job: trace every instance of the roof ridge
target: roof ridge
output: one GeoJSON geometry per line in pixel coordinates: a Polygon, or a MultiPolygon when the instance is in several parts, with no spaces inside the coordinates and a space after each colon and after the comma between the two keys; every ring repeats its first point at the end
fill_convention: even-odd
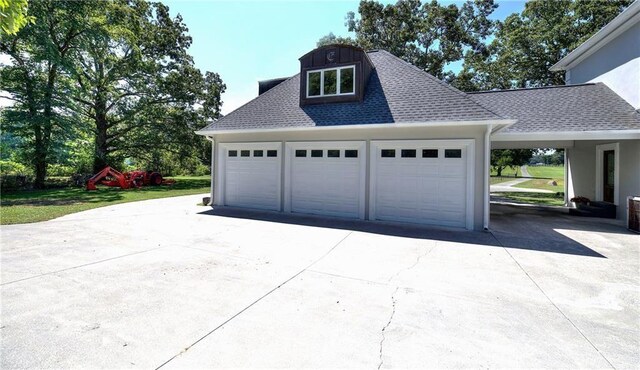
{"type": "Polygon", "coordinates": [[[593,82],[591,83],[574,84],[568,85],[555,85],[536,87],[526,88],[504,89],[488,90],[468,92],[467,94],[473,95],[474,94],[492,93],[501,92],[525,91],[530,90],[537,90],[546,89],[561,88],[578,87],[596,85],[601,83],[599,82],[593,82]]]}
{"type": "Polygon", "coordinates": [[[386,50],[382,49],[378,51],[385,53],[415,69],[421,72],[425,75],[430,79],[433,80],[444,87],[456,93],[465,98],[465,99],[499,118],[506,118],[501,115],[489,109],[485,106],[474,100],[466,93],[450,85],[436,77],[432,75],[426,71],[394,55],[386,50]]]}

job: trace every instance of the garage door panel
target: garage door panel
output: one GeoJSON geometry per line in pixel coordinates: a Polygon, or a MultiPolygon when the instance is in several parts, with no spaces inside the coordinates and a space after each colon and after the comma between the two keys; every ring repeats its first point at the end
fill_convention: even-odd
{"type": "Polygon", "coordinates": [[[226,144],[221,144],[224,161],[224,200],[223,204],[228,206],[276,210],[280,209],[281,150],[279,143],[240,143],[226,144]]]}
{"type": "Polygon", "coordinates": [[[294,212],[357,218],[363,216],[364,170],[364,146],[362,142],[306,142],[304,143],[288,143],[287,158],[290,168],[287,177],[289,197],[287,209],[294,212]],[[339,150],[339,157],[329,157],[329,150],[334,156],[339,150]],[[356,157],[348,157],[345,152],[350,151],[349,155],[356,153],[356,157]],[[321,156],[311,158],[311,153],[321,156]],[[298,152],[304,156],[296,156],[298,152]]]}
{"type": "Polygon", "coordinates": [[[453,141],[442,142],[434,141],[391,141],[387,142],[372,142],[372,190],[373,215],[374,219],[464,227],[467,219],[467,166],[466,147],[453,141]]]}

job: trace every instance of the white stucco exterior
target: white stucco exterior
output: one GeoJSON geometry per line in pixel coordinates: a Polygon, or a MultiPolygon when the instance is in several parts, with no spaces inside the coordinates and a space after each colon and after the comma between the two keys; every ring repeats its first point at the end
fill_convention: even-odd
{"type": "Polygon", "coordinates": [[[633,26],[571,68],[566,71],[566,84],[573,84],[597,82],[602,82],[627,101],[636,109],[640,108],[640,22],[633,26]]]}
{"type": "Polygon", "coordinates": [[[565,71],[565,79],[567,84],[573,84],[602,82],[628,102],[636,109],[640,109],[640,1],[636,1],[608,24],[549,69],[553,71],[565,71]]]}
{"type": "Polygon", "coordinates": [[[602,140],[600,141],[576,141],[573,147],[566,149],[567,157],[567,197],[584,196],[590,199],[598,199],[597,188],[597,180],[602,175],[597,168],[597,152],[596,148],[598,145],[617,144],[618,151],[616,155],[619,161],[619,184],[617,184],[618,199],[617,218],[621,220],[626,220],[626,200],[628,196],[640,196],[640,140],[602,140]]]}

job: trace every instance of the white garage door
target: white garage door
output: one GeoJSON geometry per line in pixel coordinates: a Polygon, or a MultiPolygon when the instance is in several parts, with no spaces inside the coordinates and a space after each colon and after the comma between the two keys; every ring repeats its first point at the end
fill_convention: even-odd
{"type": "Polygon", "coordinates": [[[472,165],[469,160],[469,154],[474,143],[470,140],[448,141],[432,140],[434,141],[400,141],[372,142],[372,173],[371,177],[372,185],[371,203],[373,219],[386,220],[472,228],[472,203],[467,191],[471,187],[469,171],[472,165]]]}
{"type": "Polygon", "coordinates": [[[285,190],[285,211],[316,214],[355,218],[364,218],[365,166],[365,142],[298,142],[296,143],[287,143],[287,170],[285,190]]]}
{"type": "Polygon", "coordinates": [[[281,143],[234,143],[232,144],[220,144],[223,161],[221,161],[223,168],[221,169],[223,174],[222,183],[223,204],[229,206],[275,210],[280,210],[281,159],[281,143]]]}

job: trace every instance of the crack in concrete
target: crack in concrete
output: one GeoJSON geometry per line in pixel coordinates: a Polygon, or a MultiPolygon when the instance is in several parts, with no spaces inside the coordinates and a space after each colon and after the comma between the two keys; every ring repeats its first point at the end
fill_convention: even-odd
{"type": "Polygon", "coordinates": [[[379,346],[379,364],[377,369],[380,370],[383,365],[384,361],[383,356],[383,345],[386,338],[385,332],[391,324],[396,311],[396,307],[397,301],[395,297],[400,287],[398,285],[395,290],[391,295],[392,305],[392,311],[388,321],[381,331],[381,335],[382,337],[379,346]]]}
{"type": "Polygon", "coordinates": [[[325,253],[298,272],[283,282],[260,297],[223,322],[200,338],[190,345],[186,347],[178,353],[154,369],[157,370],[163,367],[173,360],[178,357],[209,336],[240,315],[265,298],[312,267],[323,259],[328,255],[347,239],[353,232],[352,231],[339,241],[325,253]]]}
{"type": "Polygon", "coordinates": [[[417,266],[421,259],[427,255],[433,250],[437,247],[437,241],[436,244],[425,252],[419,255],[418,256],[413,264],[407,268],[400,270],[389,278],[387,282],[391,282],[392,280],[396,278],[402,273],[410,270],[417,266]]]}
{"type": "Polygon", "coordinates": [[[521,270],[528,278],[537,288],[551,304],[575,329],[588,343],[607,363],[611,368],[615,369],[615,367],[593,343],[587,337],[578,327],[551,299],[542,288],[515,258],[496,236],[494,234],[490,229],[489,232],[509,256],[516,264],[521,270]]]}

